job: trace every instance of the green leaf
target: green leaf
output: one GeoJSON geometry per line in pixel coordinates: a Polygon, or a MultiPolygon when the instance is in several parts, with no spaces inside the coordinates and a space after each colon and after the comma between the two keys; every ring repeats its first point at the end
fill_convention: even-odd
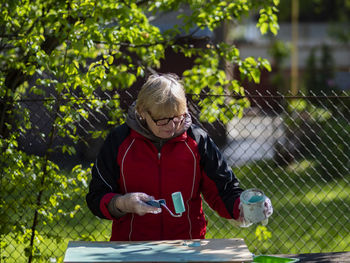
{"type": "Polygon", "coordinates": [[[271,22],[270,24],[269,22],[270,31],[275,35],[277,35],[279,29],[279,25],[277,23],[273,22],[271,22]]]}
{"type": "Polygon", "coordinates": [[[256,66],[257,64],[256,60],[252,57],[247,57],[245,60],[245,62],[249,63],[251,66],[256,66]]]}
{"type": "Polygon", "coordinates": [[[250,72],[250,74],[252,77],[254,82],[256,83],[260,83],[260,70],[257,68],[252,68],[250,72]]]}
{"type": "Polygon", "coordinates": [[[262,35],[263,33],[263,35],[267,33],[269,26],[267,23],[262,23],[260,26],[260,31],[262,35]]]}
{"type": "Polygon", "coordinates": [[[108,60],[108,62],[110,65],[113,64],[114,58],[113,56],[109,56],[107,62],[108,60]]]}
{"type": "Polygon", "coordinates": [[[72,61],[76,68],[77,69],[79,69],[79,65],[78,61],[74,60],[72,61]]]}

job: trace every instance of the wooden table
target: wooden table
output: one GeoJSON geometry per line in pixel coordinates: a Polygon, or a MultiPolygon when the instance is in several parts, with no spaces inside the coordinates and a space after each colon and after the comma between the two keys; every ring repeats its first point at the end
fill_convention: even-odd
{"type": "Polygon", "coordinates": [[[64,261],[65,263],[106,262],[112,263],[113,262],[253,262],[252,254],[249,251],[243,239],[206,239],[204,240],[173,240],[159,241],[137,242],[94,242],[70,241],[66,251],[64,261]]]}

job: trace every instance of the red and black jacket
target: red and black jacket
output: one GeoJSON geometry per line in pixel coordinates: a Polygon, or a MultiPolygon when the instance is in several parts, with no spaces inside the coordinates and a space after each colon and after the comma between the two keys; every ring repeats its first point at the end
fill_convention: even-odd
{"type": "Polygon", "coordinates": [[[92,178],[86,199],[89,209],[98,217],[113,220],[111,241],[124,241],[188,239],[205,239],[206,225],[205,217],[203,212],[201,194],[209,205],[213,209],[222,217],[232,219],[237,219],[239,215],[239,196],[242,191],[238,181],[229,167],[215,144],[205,131],[193,124],[181,135],[171,139],[163,144],[160,153],[150,140],[123,124],[113,129],[102,147],[92,170],[92,178]],[[130,213],[117,219],[112,217],[108,211],[107,204],[114,195],[135,192],[143,192],[158,199],[165,199],[168,207],[174,211],[171,197],[171,193],[181,191],[186,210],[181,217],[172,217],[166,210],[159,214],[148,214],[141,216],[130,213]]]}

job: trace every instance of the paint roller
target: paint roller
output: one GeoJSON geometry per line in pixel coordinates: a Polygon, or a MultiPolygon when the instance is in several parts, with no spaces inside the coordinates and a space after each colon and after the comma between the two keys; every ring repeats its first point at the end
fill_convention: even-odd
{"type": "Polygon", "coordinates": [[[181,192],[175,192],[171,194],[172,198],[172,199],[175,210],[175,214],[167,207],[165,199],[153,200],[145,202],[149,205],[160,208],[162,206],[174,217],[181,217],[183,212],[185,212],[185,208],[183,198],[181,192]]]}

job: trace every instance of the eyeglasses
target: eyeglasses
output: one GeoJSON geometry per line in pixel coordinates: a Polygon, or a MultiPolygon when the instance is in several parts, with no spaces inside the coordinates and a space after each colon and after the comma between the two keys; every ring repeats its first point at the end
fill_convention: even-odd
{"type": "Polygon", "coordinates": [[[187,115],[187,113],[177,116],[175,116],[170,118],[154,119],[150,113],[148,112],[149,115],[153,121],[157,126],[163,126],[167,125],[170,121],[172,121],[176,124],[182,123],[185,118],[187,115]]]}

